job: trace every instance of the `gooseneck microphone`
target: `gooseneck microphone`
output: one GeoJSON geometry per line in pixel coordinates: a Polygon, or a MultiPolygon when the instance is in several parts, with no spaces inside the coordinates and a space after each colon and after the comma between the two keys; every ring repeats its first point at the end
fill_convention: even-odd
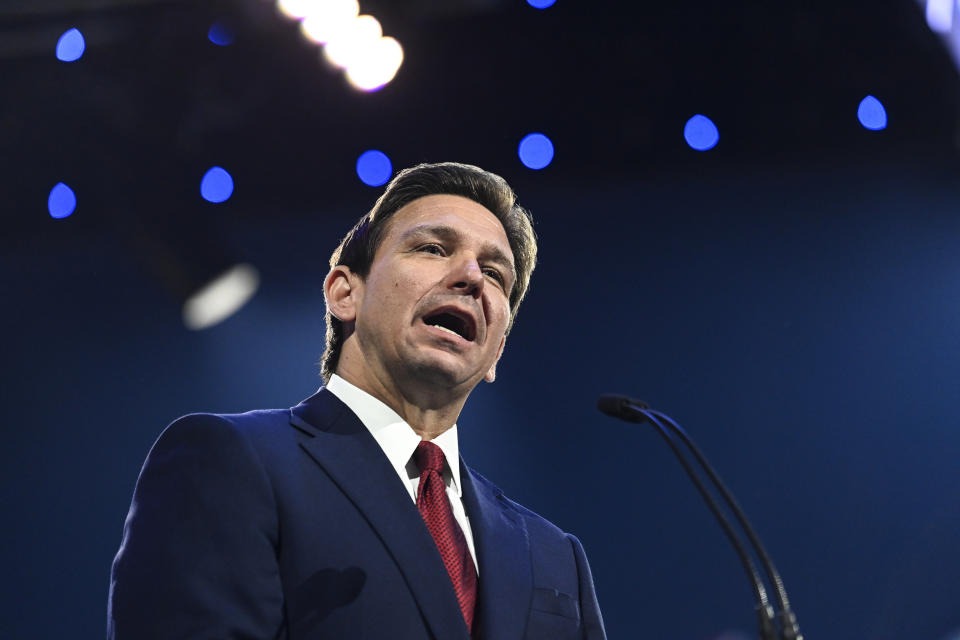
{"type": "Polygon", "coordinates": [[[666,441],[714,515],[736,551],[752,585],[757,616],[760,640],[803,640],[795,615],[792,610],[781,578],[755,531],[735,499],[700,450],[681,426],[662,412],[651,410],[647,404],[624,396],[604,395],[599,398],[597,406],[601,412],[628,422],[639,423],[648,422],[654,426],[666,441]],[[741,536],[734,528],[677,443],[678,439],[688,448],[723,499],[746,534],[768,577],[775,590],[779,611],[774,622],[774,611],[770,604],[763,582],[741,536]]]}

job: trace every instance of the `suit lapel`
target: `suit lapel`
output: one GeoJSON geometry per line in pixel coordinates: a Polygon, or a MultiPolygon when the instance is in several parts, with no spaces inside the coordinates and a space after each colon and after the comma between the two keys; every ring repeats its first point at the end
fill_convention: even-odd
{"type": "Polygon", "coordinates": [[[446,588],[437,588],[437,584],[449,584],[449,578],[435,544],[409,495],[398,479],[395,471],[370,433],[350,410],[330,392],[322,390],[291,410],[291,424],[304,434],[299,444],[323,469],[366,519],[387,548],[405,577],[408,585],[434,637],[440,639],[468,640],[469,636],[453,590],[446,588]]]}
{"type": "Polygon", "coordinates": [[[479,564],[479,621],[473,637],[491,640],[518,640],[524,636],[532,595],[532,569],[529,538],[522,517],[508,505],[501,491],[466,466],[461,459],[461,479],[466,512],[469,517],[479,564]]]}

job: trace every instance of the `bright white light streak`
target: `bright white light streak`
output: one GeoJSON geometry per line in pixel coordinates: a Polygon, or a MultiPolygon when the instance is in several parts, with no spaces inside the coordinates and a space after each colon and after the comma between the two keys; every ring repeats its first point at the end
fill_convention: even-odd
{"type": "Polygon", "coordinates": [[[306,38],[318,44],[325,44],[346,28],[354,20],[359,16],[359,4],[357,0],[323,0],[316,3],[315,9],[303,18],[300,28],[306,38]]]}
{"type": "Polygon", "coordinates": [[[382,37],[370,45],[364,53],[356,58],[346,70],[346,78],[354,87],[364,91],[373,91],[380,88],[391,81],[395,76],[403,61],[404,56],[402,48],[398,42],[392,37],[382,37]]]}
{"type": "Polygon", "coordinates": [[[302,19],[308,16],[315,11],[322,0],[277,0],[277,8],[287,17],[296,20],[302,19]]]}
{"type": "Polygon", "coordinates": [[[255,293],[259,285],[259,273],[253,266],[245,263],[235,266],[219,276],[187,300],[184,304],[182,311],[183,322],[190,330],[201,330],[216,325],[240,309],[255,293]]]}
{"type": "Polygon", "coordinates": [[[382,36],[382,28],[379,22],[371,15],[361,15],[345,24],[342,28],[326,45],[324,49],[324,54],[327,60],[335,66],[342,68],[350,68],[355,61],[362,60],[382,36]]]}
{"type": "Polygon", "coordinates": [[[954,6],[956,0],[927,0],[926,7],[926,20],[930,28],[935,32],[941,34],[946,34],[950,32],[952,27],[954,6]]]}

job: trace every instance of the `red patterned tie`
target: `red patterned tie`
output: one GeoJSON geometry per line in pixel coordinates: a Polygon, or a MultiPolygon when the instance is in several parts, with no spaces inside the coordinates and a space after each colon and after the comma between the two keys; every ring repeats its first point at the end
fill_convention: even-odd
{"type": "Polygon", "coordinates": [[[421,474],[417,494],[417,506],[437,546],[450,578],[468,629],[472,630],[477,590],[477,573],[463,533],[455,520],[442,478],[444,455],[439,446],[427,441],[421,441],[413,455],[421,474]]]}

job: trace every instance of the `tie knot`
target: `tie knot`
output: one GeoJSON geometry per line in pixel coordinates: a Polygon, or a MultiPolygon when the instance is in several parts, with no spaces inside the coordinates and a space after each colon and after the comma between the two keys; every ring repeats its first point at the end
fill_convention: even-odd
{"type": "Polygon", "coordinates": [[[435,471],[442,474],[444,459],[444,454],[440,447],[433,443],[428,441],[421,441],[418,445],[414,453],[414,459],[421,473],[435,471]]]}

